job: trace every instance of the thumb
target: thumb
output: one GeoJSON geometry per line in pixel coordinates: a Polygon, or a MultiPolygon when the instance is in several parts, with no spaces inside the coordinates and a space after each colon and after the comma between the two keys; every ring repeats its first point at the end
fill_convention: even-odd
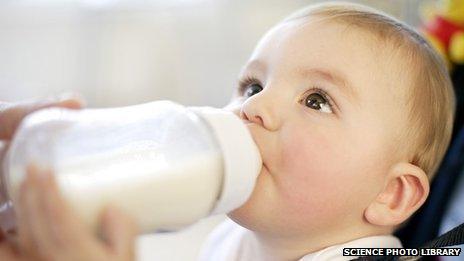
{"type": "Polygon", "coordinates": [[[45,104],[46,107],[50,107],[53,106],[66,108],[71,109],[81,109],[85,104],[85,103],[82,98],[79,97],[81,96],[69,95],[65,95],[67,96],[62,96],[59,101],[55,102],[56,103],[45,104]]]}
{"type": "Polygon", "coordinates": [[[84,104],[83,100],[79,96],[72,94],[66,95],[56,98],[51,98],[46,100],[36,101],[32,101],[17,103],[0,103],[0,139],[7,140],[11,139],[16,129],[22,120],[29,114],[35,111],[46,108],[53,107],[61,107],[71,109],[80,109],[84,104]]]}
{"type": "Polygon", "coordinates": [[[5,261],[14,261],[21,260],[17,254],[14,250],[12,246],[8,245],[8,243],[1,243],[0,246],[0,260],[5,261]]]}
{"type": "Polygon", "coordinates": [[[111,252],[124,260],[134,260],[135,253],[134,252],[135,245],[135,241],[138,231],[138,229],[134,221],[128,216],[116,209],[112,207],[107,207],[103,214],[102,221],[101,231],[102,235],[106,242],[111,252]]]}

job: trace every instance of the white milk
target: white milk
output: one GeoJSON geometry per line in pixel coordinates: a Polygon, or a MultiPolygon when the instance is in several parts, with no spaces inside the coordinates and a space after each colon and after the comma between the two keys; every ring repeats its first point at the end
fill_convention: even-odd
{"type": "MultiPolygon", "coordinates": [[[[169,165],[162,159],[150,156],[159,154],[154,151],[135,151],[130,153],[102,156],[84,159],[55,167],[54,171],[58,185],[63,195],[83,221],[95,228],[104,207],[108,205],[112,205],[132,216],[138,224],[141,231],[178,229],[192,223],[192,220],[199,220],[212,210],[219,196],[222,181],[221,176],[216,174],[222,172],[222,165],[221,158],[213,153],[195,156],[188,159],[180,160],[174,165],[169,165]]],[[[12,188],[12,192],[15,196],[21,180],[18,180],[12,188]]]]}

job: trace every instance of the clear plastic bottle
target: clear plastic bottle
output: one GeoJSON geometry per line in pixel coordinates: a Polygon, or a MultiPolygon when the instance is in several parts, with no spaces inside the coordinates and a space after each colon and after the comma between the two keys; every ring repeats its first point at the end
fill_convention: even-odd
{"type": "MultiPolygon", "coordinates": [[[[1,181],[3,195],[0,199],[0,215],[10,215],[18,196],[18,188],[24,178],[27,164],[35,163],[52,169],[62,194],[82,219],[91,226],[96,227],[99,214],[103,207],[110,204],[126,212],[135,218],[142,232],[179,229],[211,214],[226,213],[242,205],[251,194],[257,176],[262,166],[260,155],[245,124],[234,114],[218,109],[203,107],[186,107],[167,101],[158,101],[145,104],[120,108],[72,110],[54,108],[40,111],[29,116],[23,121],[10,146],[4,161],[4,171],[1,181]]],[[[3,223],[2,228],[8,231],[14,224],[3,223]]]]}

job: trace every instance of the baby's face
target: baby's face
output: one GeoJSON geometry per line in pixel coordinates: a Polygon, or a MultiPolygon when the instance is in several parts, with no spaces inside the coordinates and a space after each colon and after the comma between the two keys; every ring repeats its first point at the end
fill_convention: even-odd
{"type": "Polygon", "coordinates": [[[321,22],[306,20],[281,25],[273,29],[261,40],[241,74],[242,86],[227,108],[240,115],[247,124],[263,158],[263,167],[252,195],[245,205],[230,214],[231,218],[245,227],[266,233],[284,235],[312,234],[325,235],[336,234],[340,229],[357,228],[355,224],[362,223],[364,210],[385,186],[385,176],[390,167],[403,156],[393,150],[399,146],[398,137],[405,127],[407,111],[405,101],[408,79],[401,75],[400,58],[387,55],[386,46],[380,45],[369,33],[356,28],[333,22],[321,22]]]}

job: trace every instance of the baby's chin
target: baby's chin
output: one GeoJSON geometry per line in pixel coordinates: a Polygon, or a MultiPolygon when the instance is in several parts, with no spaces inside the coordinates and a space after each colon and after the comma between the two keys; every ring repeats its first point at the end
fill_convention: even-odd
{"type": "Polygon", "coordinates": [[[278,208],[274,209],[270,209],[268,204],[263,204],[264,202],[260,201],[258,197],[251,197],[245,204],[238,208],[228,213],[227,216],[236,223],[243,227],[256,232],[260,232],[264,234],[272,234],[279,233],[280,228],[284,228],[287,224],[287,222],[282,222],[284,218],[284,214],[279,212],[278,208]]]}
{"type": "Polygon", "coordinates": [[[261,231],[266,231],[265,225],[263,221],[259,222],[258,218],[253,218],[250,214],[246,212],[246,210],[242,208],[238,208],[238,209],[232,211],[227,214],[228,217],[233,221],[241,226],[245,228],[256,232],[261,231]]]}
{"type": "Polygon", "coordinates": [[[269,176],[266,176],[262,170],[257,179],[256,185],[252,193],[248,199],[243,205],[236,209],[228,213],[227,216],[235,222],[242,226],[251,230],[255,230],[259,223],[263,223],[263,221],[267,220],[266,215],[269,210],[263,209],[263,206],[270,205],[266,203],[270,201],[270,199],[266,197],[270,194],[265,192],[270,184],[269,176]]]}
{"type": "Polygon", "coordinates": [[[247,205],[249,204],[248,200],[245,204],[234,210],[228,213],[227,216],[234,221],[239,224],[243,226],[245,225],[241,223],[247,223],[243,221],[249,220],[250,212],[247,205]]]}
{"type": "Polygon", "coordinates": [[[258,208],[253,208],[252,206],[246,204],[241,207],[235,210],[228,213],[227,216],[236,223],[241,226],[256,233],[263,235],[272,236],[281,236],[285,235],[292,234],[296,231],[301,231],[301,227],[297,227],[293,226],[293,222],[287,219],[284,215],[280,214],[268,209],[266,210],[258,208]]]}
{"type": "Polygon", "coordinates": [[[261,219],[261,222],[258,221],[260,217],[256,217],[249,208],[248,210],[246,205],[246,204],[239,208],[232,211],[227,214],[228,217],[236,223],[243,227],[244,227],[250,230],[256,231],[260,230],[259,228],[260,224],[258,223],[261,223],[261,227],[263,225],[261,219]]]}

